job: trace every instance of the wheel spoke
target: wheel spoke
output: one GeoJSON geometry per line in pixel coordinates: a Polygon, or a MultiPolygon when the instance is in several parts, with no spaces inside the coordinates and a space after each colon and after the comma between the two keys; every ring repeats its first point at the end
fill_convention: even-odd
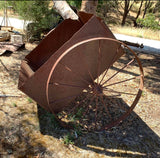
{"type": "Polygon", "coordinates": [[[130,61],[124,66],[120,69],[113,75],[103,83],[101,84],[103,85],[109,81],[113,78],[124,69],[130,65],[135,59],[134,57],[131,61],[130,61]]]}
{"type": "Polygon", "coordinates": [[[105,71],[103,76],[100,82],[100,84],[101,84],[107,73],[109,69],[116,57],[120,48],[121,48],[121,43],[117,49],[115,54],[110,62],[109,66],[105,71]]]}
{"type": "MultiPolygon", "coordinates": [[[[63,121],[70,125],[70,124],[75,123],[74,125],[78,124],[85,130],[94,130],[92,129],[100,130],[107,129],[119,123],[129,115],[137,103],[139,99],[142,92],[143,84],[143,72],[141,64],[136,54],[127,46],[121,42],[113,39],[103,38],[100,37],[85,41],[77,45],[76,44],[72,47],[66,50],[58,59],[54,65],[50,74],[49,78],[46,85],[51,87],[46,94],[47,94],[49,105],[54,114],[54,105],[55,107],[55,112],[59,112],[60,115],[56,115],[56,119],[63,121]],[[140,75],[137,72],[134,76],[133,72],[125,73],[128,72],[127,66],[128,68],[131,63],[132,66],[135,59],[139,65],[140,75]],[[126,61],[126,56],[122,56],[128,51],[123,50],[123,48],[127,48],[133,55],[132,59],[126,61]],[[104,40],[115,43],[115,48],[106,45],[103,41],[104,40]],[[137,94],[134,88],[135,82],[137,84],[140,77],[139,88],[137,94]],[[104,55],[102,51],[106,51],[110,50],[109,55],[104,55]],[[119,59],[120,62],[114,63],[119,59]],[[87,44],[92,41],[94,43],[87,44]],[[61,78],[64,74],[65,78],[61,78]],[[91,47],[95,44],[94,48],[91,47]],[[122,63],[124,59],[125,63],[122,63]],[[49,80],[50,81],[49,86],[48,84],[49,80]],[[74,61],[72,60],[74,57],[74,61]],[[74,48],[79,47],[76,49],[74,48]]],[[[138,88],[136,85],[136,91],[138,88]]]]}
{"type": "Polygon", "coordinates": [[[97,84],[99,84],[99,78],[101,66],[102,59],[101,46],[101,41],[99,39],[99,46],[98,55],[98,59],[97,64],[98,62],[97,67],[97,84]]]}
{"type": "Polygon", "coordinates": [[[81,54],[83,57],[82,56],[84,63],[84,65],[93,83],[94,83],[94,79],[92,74],[89,69],[88,64],[86,62],[83,52],[81,52],[81,54]]]}
{"type": "Polygon", "coordinates": [[[90,104],[92,103],[95,96],[94,94],[92,97],[93,98],[91,98],[86,110],[82,115],[85,116],[89,109],[90,104]]]}
{"type": "Polygon", "coordinates": [[[103,96],[100,96],[101,101],[105,109],[105,110],[112,121],[112,118],[109,112],[108,108],[104,102],[103,96]]]}
{"type": "Polygon", "coordinates": [[[84,87],[77,85],[66,84],[66,83],[52,82],[54,83],[50,83],[48,84],[52,84],[56,86],[65,86],[77,88],[84,89],[87,87],[84,87]]]}
{"type": "Polygon", "coordinates": [[[104,88],[104,91],[110,91],[108,92],[118,93],[119,95],[122,94],[132,95],[136,95],[136,94],[124,92],[112,90],[113,89],[104,88]]]}
{"type": "Polygon", "coordinates": [[[98,96],[96,96],[96,103],[95,116],[95,129],[97,129],[97,117],[98,105],[98,96]]]}
{"type": "MultiPolygon", "coordinates": [[[[75,109],[79,107],[77,106],[79,106],[88,99],[87,93],[85,96],[85,98],[84,98],[77,104],[71,109],[67,112],[70,113],[74,112],[75,109]]],[[[88,93],[89,93],[89,92],[88,91],[88,93]]]]}
{"type": "Polygon", "coordinates": [[[69,71],[77,77],[79,78],[84,82],[88,84],[89,84],[91,83],[82,77],[82,76],[75,72],[73,72],[73,70],[66,65],[61,63],[59,63],[59,64],[64,66],[66,70],[68,70],[69,71]]]}
{"type": "Polygon", "coordinates": [[[139,77],[141,76],[136,76],[134,77],[133,77],[129,79],[124,80],[117,82],[104,86],[103,87],[103,88],[107,88],[107,87],[111,86],[125,82],[130,81],[139,77]]]}

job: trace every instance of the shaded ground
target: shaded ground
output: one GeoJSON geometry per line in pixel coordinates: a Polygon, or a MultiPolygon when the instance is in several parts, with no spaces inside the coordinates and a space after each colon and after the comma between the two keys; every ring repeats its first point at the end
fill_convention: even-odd
{"type": "MultiPolygon", "coordinates": [[[[6,157],[7,155],[10,157],[32,157],[36,156],[43,157],[53,157],[57,158],[60,157],[94,157],[139,157],[160,157],[160,96],[160,55],[139,54],[139,58],[141,59],[145,75],[145,87],[141,99],[132,114],[121,124],[107,131],[97,132],[83,132],[79,129],[71,130],[67,130],[59,126],[52,115],[40,107],[33,101],[21,92],[17,90],[18,75],[18,71],[20,67],[20,60],[24,58],[34,46],[32,45],[27,45],[27,50],[20,51],[15,52],[9,56],[0,56],[1,63],[0,64],[0,94],[14,95],[19,97],[14,97],[0,98],[0,157],[6,157]]],[[[135,65],[134,67],[134,73],[138,69],[135,65]]],[[[125,61],[119,61],[123,63],[125,61]]],[[[123,101],[124,104],[127,104],[123,101]]]]}

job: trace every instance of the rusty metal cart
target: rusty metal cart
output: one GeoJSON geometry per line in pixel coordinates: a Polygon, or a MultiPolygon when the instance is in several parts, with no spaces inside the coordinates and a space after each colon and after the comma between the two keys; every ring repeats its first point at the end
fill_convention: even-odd
{"type": "Polygon", "coordinates": [[[143,70],[140,62],[135,52],[123,43],[117,40],[107,26],[103,22],[101,19],[93,15],[79,12],[79,20],[73,20],[69,19],[65,20],[49,33],[45,39],[32,51],[22,61],[19,78],[19,89],[25,93],[33,99],[40,105],[47,110],[53,113],[57,119],[62,124],[71,127],[72,123],[77,124],[87,130],[101,130],[108,129],[124,120],[133,110],[140,98],[143,86],[143,70]],[[139,72],[134,71],[134,67],[139,67],[139,72]]]}

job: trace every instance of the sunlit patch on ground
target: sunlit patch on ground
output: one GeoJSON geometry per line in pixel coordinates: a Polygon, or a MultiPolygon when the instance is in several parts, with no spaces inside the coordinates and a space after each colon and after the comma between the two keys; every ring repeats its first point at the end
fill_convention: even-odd
{"type": "MultiPolygon", "coordinates": [[[[0,98],[0,157],[11,156],[16,158],[19,157],[32,157],[36,156],[47,157],[63,157],[67,158],[74,157],[109,157],[113,156],[126,157],[160,157],[160,120],[159,112],[160,106],[159,102],[160,88],[159,90],[160,76],[160,56],[158,55],[139,54],[140,59],[141,59],[145,74],[145,87],[140,100],[133,113],[119,125],[107,131],[91,132],[84,131],[78,128],[72,130],[68,130],[59,126],[53,115],[49,113],[40,107],[31,99],[22,93],[17,89],[18,73],[20,66],[20,62],[23,57],[29,53],[28,49],[23,51],[15,52],[10,57],[1,56],[0,58],[9,71],[7,71],[1,63],[0,66],[0,94],[12,95],[17,97],[8,97],[0,98]]],[[[137,73],[137,66],[130,67],[133,72],[137,73]]],[[[133,81],[133,87],[137,85],[137,83],[133,81]]],[[[129,102],[126,97],[123,101],[129,102]]]]}

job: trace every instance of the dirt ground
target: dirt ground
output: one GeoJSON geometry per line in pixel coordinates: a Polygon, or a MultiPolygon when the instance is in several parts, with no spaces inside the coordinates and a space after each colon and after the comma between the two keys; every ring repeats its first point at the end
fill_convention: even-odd
{"type": "MultiPolygon", "coordinates": [[[[19,71],[21,60],[37,45],[30,44],[26,44],[26,49],[2,56],[0,56],[0,95],[5,94],[15,96],[13,97],[4,97],[0,96],[0,157],[4,158],[9,157],[9,158],[26,157],[31,158],[33,157],[38,158],[43,157],[48,158],[52,157],[59,158],[73,158],[80,157],[84,158],[109,157],[143,157],[154,158],[160,157],[160,55],[151,55],[140,52],[138,55],[143,65],[145,77],[145,86],[140,100],[133,112],[129,117],[117,126],[110,129],[110,130],[98,132],[84,132],[65,129],[59,126],[52,115],[40,107],[31,99],[17,89],[19,71]]],[[[134,67],[135,70],[139,68],[134,67]]]]}

